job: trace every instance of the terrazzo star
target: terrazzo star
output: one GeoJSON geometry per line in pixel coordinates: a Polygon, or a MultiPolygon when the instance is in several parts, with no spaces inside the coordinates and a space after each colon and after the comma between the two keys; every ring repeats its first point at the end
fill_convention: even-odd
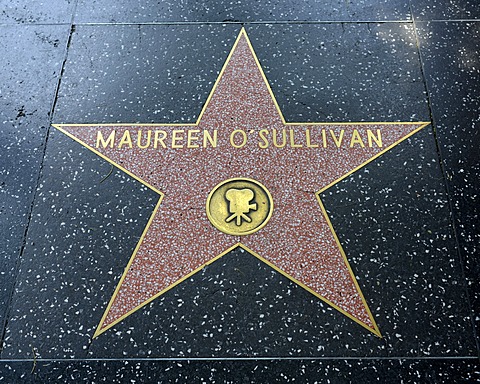
{"type": "Polygon", "coordinates": [[[58,129],[158,193],[159,200],[101,319],[94,336],[98,336],[128,316],[234,248],[241,247],[376,335],[381,336],[379,329],[356,280],[343,249],[320,199],[320,193],[351,174],[427,125],[422,122],[404,123],[294,123],[285,121],[244,29],[242,29],[196,122],[191,124],[131,124],[53,125],[58,129]],[[322,150],[310,150],[293,145],[275,146],[266,132],[288,130],[289,139],[303,136],[307,147],[306,135],[319,128],[338,139],[342,135],[348,138],[345,145],[323,145],[322,135],[317,142],[310,140],[310,144],[321,145],[322,150]],[[145,129],[146,125],[153,131],[163,131],[171,143],[160,150],[152,145],[142,148],[129,142],[127,131],[145,129]],[[99,136],[106,142],[113,129],[126,143],[128,150],[115,145],[102,145],[99,136]],[[243,136],[265,128],[263,138],[255,145],[242,145],[243,136]],[[198,139],[190,143],[206,143],[195,150],[188,147],[188,130],[198,130],[198,139]],[[199,132],[208,133],[217,146],[199,132]],[[240,138],[232,137],[234,131],[242,131],[240,138]],[[180,135],[183,130],[182,140],[171,139],[180,135]],[[186,144],[174,149],[174,144],[186,144]]]}

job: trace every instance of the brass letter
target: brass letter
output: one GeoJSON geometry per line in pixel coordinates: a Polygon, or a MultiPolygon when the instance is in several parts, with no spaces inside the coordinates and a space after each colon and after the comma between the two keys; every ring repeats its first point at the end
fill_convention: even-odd
{"type": "Polygon", "coordinates": [[[306,146],[309,148],[316,148],[320,146],[317,144],[311,144],[311,141],[310,130],[308,129],[307,128],[305,133],[306,135],[306,146]]]}
{"type": "Polygon", "coordinates": [[[158,146],[158,142],[164,148],[166,148],[166,146],[164,142],[164,140],[167,136],[167,135],[166,131],[161,130],[157,130],[156,132],[155,130],[154,141],[154,146],[155,150],[158,146]],[[161,135],[163,136],[159,137],[161,133],[161,135]]]}
{"type": "Polygon", "coordinates": [[[247,135],[244,130],[237,129],[232,132],[230,136],[230,142],[233,147],[237,148],[241,148],[246,145],[247,139],[247,135]],[[234,139],[234,137],[236,133],[241,133],[241,134],[243,138],[243,142],[240,144],[239,145],[235,144],[234,139]]]}
{"type": "Polygon", "coordinates": [[[381,133],[380,129],[377,129],[377,137],[375,137],[375,136],[371,130],[367,130],[368,143],[369,147],[372,147],[372,139],[374,140],[377,145],[377,147],[381,147],[383,146],[382,141],[381,133]]]}
{"type": "Polygon", "coordinates": [[[197,148],[200,146],[197,144],[192,143],[199,140],[198,136],[193,136],[192,134],[196,133],[195,134],[200,132],[200,130],[199,130],[193,129],[195,130],[187,130],[187,148],[197,148]]]}
{"type": "Polygon", "coordinates": [[[177,134],[180,134],[184,132],[184,130],[173,130],[172,133],[172,142],[171,147],[174,148],[183,148],[183,144],[177,144],[176,142],[180,140],[183,140],[183,136],[177,136],[177,134]]]}
{"type": "Polygon", "coordinates": [[[277,139],[277,130],[275,129],[273,129],[273,133],[272,138],[273,136],[273,142],[274,146],[278,148],[282,148],[285,147],[286,143],[286,133],[285,129],[282,129],[282,136],[283,140],[281,145],[278,144],[277,139]]]}
{"type": "Polygon", "coordinates": [[[262,141],[263,139],[263,143],[259,142],[258,144],[260,148],[264,148],[262,149],[268,148],[269,144],[267,139],[265,135],[268,135],[269,133],[270,132],[266,129],[263,129],[259,131],[259,136],[262,141]]]}
{"type": "Polygon", "coordinates": [[[351,140],[350,145],[351,149],[354,145],[355,144],[360,144],[360,145],[362,148],[366,146],[364,144],[357,129],[354,129],[353,131],[351,140]]]}
{"type": "Polygon", "coordinates": [[[214,148],[218,147],[217,146],[217,130],[214,130],[213,134],[213,138],[207,130],[204,130],[203,133],[204,133],[203,142],[203,147],[206,148],[207,146],[207,140],[209,141],[211,146],[214,148]]]}
{"type": "Polygon", "coordinates": [[[292,129],[290,129],[290,145],[292,148],[296,148],[303,147],[303,145],[301,144],[295,144],[294,141],[294,130],[292,129]]]}
{"type": "Polygon", "coordinates": [[[123,135],[121,140],[118,146],[119,149],[121,149],[123,145],[128,145],[129,148],[132,148],[132,141],[131,137],[130,132],[129,130],[126,130],[123,135]]]}
{"type": "Polygon", "coordinates": [[[113,148],[116,131],[114,130],[113,130],[108,137],[106,141],[105,140],[103,136],[101,131],[97,131],[97,135],[96,148],[99,148],[100,143],[102,144],[103,148],[106,148],[108,146],[110,146],[110,148],[113,148]]]}
{"type": "Polygon", "coordinates": [[[148,148],[150,146],[151,142],[151,130],[148,130],[147,133],[147,143],[144,145],[141,144],[142,134],[142,130],[138,130],[137,142],[137,146],[142,149],[148,148]]]}
{"type": "Polygon", "coordinates": [[[343,128],[340,132],[340,135],[338,139],[337,138],[335,135],[335,133],[330,128],[330,133],[338,149],[341,145],[343,140],[344,133],[344,129],[343,128]]]}

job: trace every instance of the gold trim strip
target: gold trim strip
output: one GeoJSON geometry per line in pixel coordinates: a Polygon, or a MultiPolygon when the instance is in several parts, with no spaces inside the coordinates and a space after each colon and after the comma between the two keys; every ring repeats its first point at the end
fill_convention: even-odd
{"type": "MultiPolygon", "coordinates": [[[[151,189],[158,194],[163,197],[164,196],[163,192],[162,192],[155,187],[148,183],[131,172],[125,168],[104,155],[92,147],[76,137],[71,134],[67,131],[62,128],[64,126],[77,126],[73,124],[71,125],[56,124],[52,124],[52,126],[60,131],[72,139],[93,152],[100,157],[124,172],[147,187],[151,189]]],[[[99,126],[98,124],[93,126],[99,126]]]]}
{"type": "Polygon", "coordinates": [[[309,126],[334,126],[353,125],[357,126],[366,125],[370,126],[381,125],[414,125],[423,124],[427,125],[431,122],[339,122],[311,122],[313,123],[306,122],[302,123],[294,122],[288,122],[284,124],[288,126],[294,125],[309,126]]]}
{"type": "Polygon", "coordinates": [[[394,123],[397,124],[407,124],[416,125],[421,124],[420,126],[396,142],[392,144],[377,154],[373,156],[368,160],[353,169],[331,183],[321,189],[316,193],[318,194],[323,192],[352,174],[379,157],[416,133],[431,123],[418,122],[420,123],[394,123]]]}
{"type": "Polygon", "coordinates": [[[220,72],[204,105],[201,111],[195,124],[198,126],[207,108],[222,77],[227,67],[236,48],[240,40],[242,35],[246,35],[245,29],[243,26],[242,28],[234,43],[234,44],[220,72]]]}
{"type": "MultiPolygon", "coordinates": [[[[360,297],[369,317],[372,322],[375,332],[368,327],[371,331],[381,338],[382,336],[365,298],[356,278],[342,246],[334,229],[330,219],[318,194],[317,195],[317,199],[319,203],[322,213],[327,222],[333,236],[343,258],[345,265],[346,265],[352,280],[360,297]]],[[[362,324],[360,321],[355,318],[352,319],[362,324]]]]}
{"type": "MultiPolygon", "coordinates": [[[[103,329],[101,328],[107,316],[110,309],[114,302],[122,284],[127,274],[146,235],[160,206],[163,199],[163,194],[159,199],[149,219],[139,240],[129,261],[113,294],[97,328],[94,334],[93,338],[95,338],[109,328],[109,327],[103,329]]],[[[120,321],[127,316],[124,316],[116,322],[120,321]]]]}
{"type": "MultiPolygon", "coordinates": [[[[140,241],[125,270],[119,283],[101,320],[93,337],[94,339],[129,316],[154,300],[176,286],[201,270],[206,266],[209,265],[237,247],[239,245],[236,244],[200,266],[158,293],[153,296],[144,302],[123,315],[119,318],[102,329],[101,327],[117,295],[125,277],[135,257],[136,252],[140,245],[140,241]]],[[[155,210],[151,218],[152,219],[156,212],[155,210]]],[[[160,205],[160,201],[156,208],[160,205]]],[[[150,223],[148,223],[147,230],[150,223]]],[[[143,240],[143,234],[141,240],[143,240]]]]}
{"type": "MultiPolygon", "coordinates": [[[[258,254],[241,243],[236,244],[241,247],[245,250],[253,255],[266,264],[289,279],[326,303],[349,318],[353,320],[360,325],[376,335],[382,339],[382,336],[371,313],[355,278],[349,264],[347,263],[347,267],[348,267],[358,291],[367,310],[369,316],[375,328],[373,329],[364,323],[330,301],[293,277],[284,271],[280,269],[272,263],[258,254]]],[[[345,257],[342,248],[341,250],[343,255],[345,259],[345,257]]],[[[336,241],[337,239],[335,235],[336,241]]]]}
{"type": "Polygon", "coordinates": [[[278,113],[281,118],[283,124],[285,125],[287,124],[284,117],[282,112],[275,97],[261,65],[256,54],[254,49],[248,36],[246,33],[245,28],[242,28],[239,37],[242,33],[246,39],[248,45],[254,58],[256,64],[266,85],[274,103],[278,113]]]}
{"type": "MultiPolygon", "coordinates": [[[[80,123],[76,124],[72,123],[63,123],[59,124],[52,124],[55,128],[62,127],[70,127],[74,126],[85,127],[106,127],[110,126],[113,127],[117,126],[122,127],[161,127],[168,126],[177,127],[198,126],[200,123],[80,123]]],[[[358,122],[352,122],[285,122],[284,124],[288,126],[320,126],[332,126],[355,125],[395,125],[418,124],[430,124],[430,122],[364,122],[366,121],[358,122]]]]}
{"type": "MultiPolygon", "coordinates": [[[[127,272],[133,260],[134,256],[133,255],[119,283],[100,323],[93,337],[94,339],[135,312],[184,281],[192,276],[201,270],[206,266],[211,264],[238,247],[242,248],[269,266],[309,292],[355,322],[382,339],[382,336],[368,307],[361,291],[355,278],[354,281],[363,302],[366,307],[368,314],[374,325],[374,329],[356,318],[324,297],[317,293],[307,286],[291,276],[260,255],[241,243],[237,243],[215,257],[211,259],[163,290],[159,292],[141,304],[131,310],[104,328],[101,327],[116,296],[127,272]]],[[[353,274],[348,263],[347,266],[352,274],[353,274]]]]}
{"type": "Polygon", "coordinates": [[[112,127],[119,126],[124,127],[128,126],[135,127],[142,127],[170,126],[180,127],[187,126],[197,126],[197,123],[182,123],[184,124],[176,123],[81,123],[77,124],[71,123],[67,123],[63,124],[52,124],[52,126],[57,127],[67,127],[72,126],[87,127],[106,127],[110,126],[112,127]]]}

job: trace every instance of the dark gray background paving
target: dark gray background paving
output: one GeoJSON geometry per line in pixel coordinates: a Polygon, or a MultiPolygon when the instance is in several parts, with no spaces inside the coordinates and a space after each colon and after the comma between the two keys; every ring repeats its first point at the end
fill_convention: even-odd
{"type": "Polygon", "coordinates": [[[430,22],[428,23],[419,23],[418,28],[428,89],[433,111],[433,117],[437,131],[439,149],[443,159],[459,243],[459,248],[470,290],[470,297],[475,314],[477,333],[480,329],[480,268],[479,261],[480,228],[479,224],[480,208],[479,194],[480,188],[480,163],[479,159],[480,137],[480,100],[478,94],[478,86],[480,82],[479,50],[480,30],[480,22],[461,23],[457,22],[430,22]]]}
{"type": "Polygon", "coordinates": [[[180,2],[176,1],[164,1],[160,2],[151,0],[140,3],[133,4],[127,0],[116,1],[108,0],[101,0],[91,1],[79,0],[75,21],[79,23],[89,23],[96,22],[109,23],[126,22],[131,23],[166,22],[242,22],[259,21],[263,22],[274,21],[319,21],[398,20],[405,20],[411,17],[409,10],[408,0],[392,0],[362,1],[356,2],[339,0],[311,1],[244,1],[217,1],[200,2],[189,0],[180,2]]]}
{"type": "Polygon", "coordinates": [[[17,261],[25,240],[25,235],[42,161],[47,130],[50,124],[50,115],[61,69],[68,37],[68,28],[64,26],[31,26],[0,26],[0,48],[2,60],[0,99],[0,189],[0,266],[0,323],[3,331],[17,272],[17,261]]]}
{"type": "Polygon", "coordinates": [[[391,1],[265,2],[147,2],[140,5],[126,1],[2,2],[0,21],[2,69],[1,110],[0,216],[2,264],[0,281],[4,330],[0,376],[6,382],[150,380],[231,382],[313,380],[327,376],[331,382],[365,382],[397,379],[406,382],[478,382],[478,325],[480,301],[478,246],[479,140],[478,136],[479,22],[479,8],[475,2],[391,1]],[[47,136],[48,123],[137,122],[194,122],[242,24],[236,21],[245,22],[250,37],[287,121],[430,121],[434,123],[372,164],[322,194],[322,198],[384,337],[380,340],[247,254],[235,250],[93,341],[91,337],[158,196],[52,128],[47,136]],[[260,357],[320,357],[328,360],[246,360],[194,362],[122,360],[126,358],[251,358],[260,357]],[[91,360],[54,362],[58,358],[91,360]],[[94,361],[110,357],[118,361],[94,361]],[[362,359],[384,357],[388,360],[362,359]]]}
{"type": "Polygon", "coordinates": [[[368,383],[374,380],[381,383],[436,383],[440,384],[457,383],[470,383],[478,381],[479,376],[474,361],[463,361],[447,359],[411,360],[342,360],[297,360],[247,361],[240,359],[231,361],[124,361],[85,361],[39,362],[34,365],[30,362],[3,362],[1,379],[7,382],[38,383],[44,382],[55,383],[85,383],[98,382],[121,383],[129,382],[216,383],[276,383],[301,382],[368,383]]]}
{"type": "Polygon", "coordinates": [[[2,0],[0,3],[0,24],[49,24],[70,23],[73,16],[76,3],[76,0],[60,0],[38,1],[12,0],[2,0]]]}
{"type": "Polygon", "coordinates": [[[436,0],[432,1],[426,0],[420,0],[416,1],[411,1],[411,8],[415,19],[424,21],[429,20],[465,20],[480,19],[480,4],[475,0],[458,0],[442,1],[436,0]]]}

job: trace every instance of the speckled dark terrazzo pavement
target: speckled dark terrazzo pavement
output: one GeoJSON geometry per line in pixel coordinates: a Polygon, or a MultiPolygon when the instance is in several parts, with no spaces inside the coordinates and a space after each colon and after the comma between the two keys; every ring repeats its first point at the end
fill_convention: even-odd
{"type": "Polygon", "coordinates": [[[77,382],[347,382],[471,383],[480,381],[479,344],[480,321],[479,212],[480,167],[479,160],[480,9],[475,1],[409,1],[405,0],[346,2],[341,0],[292,2],[145,2],[133,5],[126,1],[60,1],[39,3],[21,1],[0,1],[0,55],[1,59],[0,118],[0,320],[2,340],[0,381],[8,383],[77,382]],[[322,199],[383,338],[378,338],[242,249],[235,249],[93,340],[93,333],[157,202],[158,195],[52,127],[51,123],[194,123],[242,26],[247,32],[287,122],[431,121],[431,125],[323,193],[322,199]]]}

